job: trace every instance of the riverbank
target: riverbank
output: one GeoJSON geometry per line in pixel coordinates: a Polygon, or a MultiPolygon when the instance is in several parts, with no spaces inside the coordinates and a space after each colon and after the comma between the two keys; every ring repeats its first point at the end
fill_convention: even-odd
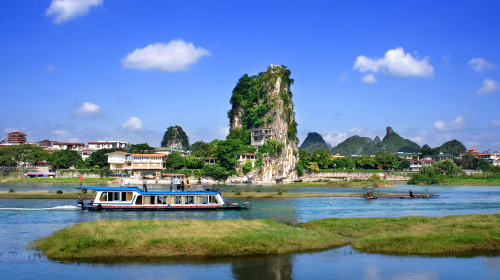
{"type": "Polygon", "coordinates": [[[369,184],[375,187],[394,187],[395,185],[391,182],[382,180],[378,181],[352,181],[347,180],[343,181],[339,181],[317,182],[296,182],[288,184],[284,184],[284,186],[291,187],[324,187],[328,188],[345,187],[363,187],[369,184]]]}
{"type": "Polygon", "coordinates": [[[441,255],[484,254],[500,254],[500,213],[491,215],[471,215],[436,217],[366,218],[328,219],[315,220],[295,226],[270,220],[109,220],[82,223],[62,229],[47,237],[32,242],[30,248],[41,250],[51,259],[147,258],[231,256],[294,253],[335,248],[349,244],[354,248],[362,252],[394,254],[441,255]]]}
{"type": "MultiPolygon", "coordinates": [[[[82,183],[78,177],[64,178],[59,178],[0,178],[0,182],[5,183],[3,182],[16,183],[65,183],[78,184],[82,183]]],[[[96,184],[103,183],[108,184],[108,182],[112,182],[115,178],[84,178],[83,182],[90,184],[96,184]]]]}
{"type": "Polygon", "coordinates": [[[55,191],[24,191],[20,192],[16,191],[14,192],[4,191],[0,191],[0,199],[78,199],[80,196],[84,198],[94,198],[96,194],[91,192],[84,194],[80,192],[66,192],[58,193],[55,191]]]}
{"type": "MultiPolygon", "coordinates": [[[[298,193],[290,192],[247,192],[239,191],[237,192],[224,192],[224,197],[227,198],[293,198],[316,197],[363,197],[364,193],[360,192],[356,193],[328,193],[296,192],[298,193]]],[[[400,193],[376,193],[375,195],[379,197],[392,197],[409,196],[408,192],[404,194],[400,193]]]]}

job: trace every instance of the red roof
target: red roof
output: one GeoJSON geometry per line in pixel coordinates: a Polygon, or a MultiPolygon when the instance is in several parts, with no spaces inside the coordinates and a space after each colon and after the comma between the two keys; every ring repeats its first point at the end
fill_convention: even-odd
{"type": "Polygon", "coordinates": [[[8,135],[22,135],[26,136],[26,134],[19,132],[11,132],[13,133],[8,133],[8,135]]]}
{"type": "Polygon", "coordinates": [[[76,143],[60,142],[55,142],[51,144],[56,145],[76,145],[85,146],[84,143],[76,143]]]}

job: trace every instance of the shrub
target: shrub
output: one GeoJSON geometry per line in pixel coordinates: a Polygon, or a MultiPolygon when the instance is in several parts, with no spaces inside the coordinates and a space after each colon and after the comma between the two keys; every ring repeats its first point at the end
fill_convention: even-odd
{"type": "Polygon", "coordinates": [[[63,194],[63,191],[62,190],[58,190],[57,189],[56,194],[63,194]]]}

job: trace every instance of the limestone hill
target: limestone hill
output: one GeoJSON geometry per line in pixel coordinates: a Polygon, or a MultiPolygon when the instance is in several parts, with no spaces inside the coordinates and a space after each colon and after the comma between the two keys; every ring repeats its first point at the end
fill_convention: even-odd
{"type": "Polygon", "coordinates": [[[311,153],[318,149],[331,149],[331,146],[327,143],[324,140],[321,135],[315,132],[310,132],[300,147],[300,148],[305,150],[310,153],[311,153]]]}
{"type": "Polygon", "coordinates": [[[385,136],[381,142],[378,136],[373,140],[367,137],[354,136],[350,137],[335,147],[331,149],[332,154],[338,154],[348,156],[355,154],[367,154],[372,155],[379,151],[386,151],[391,153],[398,152],[420,152],[421,148],[419,145],[410,140],[405,139],[393,131],[391,127],[387,127],[385,136]]]}

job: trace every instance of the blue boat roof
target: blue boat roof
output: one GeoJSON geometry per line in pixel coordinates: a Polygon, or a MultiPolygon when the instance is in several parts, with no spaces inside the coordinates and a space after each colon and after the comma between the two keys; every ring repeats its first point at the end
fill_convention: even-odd
{"type": "Polygon", "coordinates": [[[145,192],[137,187],[138,186],[130,187],[109,187],[89,186],[79,186],[81,187],[77,187],[77,189],[86,189],[98,191],[135,191],[139,193],[140,194],[161,195],[168,194],[217,194],[217,192],[215,191],[208,191],[210,192],[202,191],[186,191],[182,192],[176,191],[177,192],[165,191],[151,191],[145,192]]]}

